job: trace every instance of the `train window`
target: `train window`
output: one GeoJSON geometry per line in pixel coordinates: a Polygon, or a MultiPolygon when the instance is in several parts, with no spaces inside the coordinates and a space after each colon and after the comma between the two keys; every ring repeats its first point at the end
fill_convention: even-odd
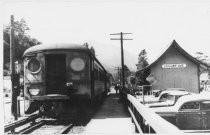
{"type": "Polygon", "coordinates": [[[102,81],[104,80],[104,75],[102,71],[100,69],[99,76],[99,80],[102,81]]]}
{"type": "Polygon", "coordinates": [[[99,79],[101,82],[102,78],[102,74],[100,69],[99,71],[99,79]]]}
{"type": "Polygon", "coordinates": [[[76,71],[80,71],[84,70],[85,66],[85,61],[81,58],[75,58],[71,61],[70,66],[72,69],[72,70],[76,71]]]}
{"type": "Polygon", "coordinates": [[[41,64],[37,59],[33,58],[29,60],[27,66],[28,70],[32,73],[34,74],[38,73],[41,69],[41,64]]]}
{"type": "Polygon", "coordinates": [[[94,79],[96,80],[100,79],[98,77],[98,70],[96,66],[94,69],[94,79]]]}

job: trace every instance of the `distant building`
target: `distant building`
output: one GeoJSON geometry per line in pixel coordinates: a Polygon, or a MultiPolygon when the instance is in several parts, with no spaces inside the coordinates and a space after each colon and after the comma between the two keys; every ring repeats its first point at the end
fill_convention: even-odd
{"type": "Polygon", "coordinates": [[[163,51],[161,55],[150,64],[142,70],[146,70],[150,68],[151,72],[150,76],[153,76],[156,80],[154,84],[152,85],[152,89],[157,89],[176,88],[183,88],[190,92],[199,93],[200,91],[200,74],[203,70],[207,69],[207,65],[204,64],[199,61],[186,52],[184,49],[179,46],[175,40],[163,51]]]}

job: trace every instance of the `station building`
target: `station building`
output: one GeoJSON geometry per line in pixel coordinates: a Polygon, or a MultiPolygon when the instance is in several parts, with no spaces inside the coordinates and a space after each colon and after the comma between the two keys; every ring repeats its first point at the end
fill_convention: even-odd
{"type": "Polygon", "coordinates": [[[190,92],[197,93],[201,92],[200,91],[200,76],[201,72],[207,69],[208,69],[207,65],[199,61],[186,52],[183,48],[182,49],[174,39],[171,44],[163,51],[163,53],[150,64],[140,71],[149,69],[152,73],[147,78],[151,77],[155,79],[155,83],[152,84],[152,88],[153,90],[157,89],[178,88],[183,88],[190,92]]]}

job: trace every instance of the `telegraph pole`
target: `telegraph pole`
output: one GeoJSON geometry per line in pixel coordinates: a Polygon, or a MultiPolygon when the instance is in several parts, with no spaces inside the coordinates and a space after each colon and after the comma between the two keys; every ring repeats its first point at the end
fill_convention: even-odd
{"type": "Polygon", "coordinates": [[[109,34],[112,35],[120,35],[120,39],[118,38],[111,38],[111,40],[120,40],[121,42],[121,57],[122,71],[122,81],[123,91],[125,89],[125,85],[124,72],[124,59],[123,44],[123,40],[131,40],[133,39],[124,39],[123,36],[124,35],[129,34],[133,34],[131,33],[125,33],[121,32],[119,33],[109,34]]]}
{"type": "Polygon", "coordinates": [[[12,93],[11,108],[11,112],[14,117],[15,120],[17,120],[17,91],[16,91],[17,89],[15,87],[15,79],[16,81],[15,72],[15,53],[14,38],[14,17],[15,16],[11,15],[11,19],[10,34],[10,64],[11,80],[11,85],[12,93]]]}

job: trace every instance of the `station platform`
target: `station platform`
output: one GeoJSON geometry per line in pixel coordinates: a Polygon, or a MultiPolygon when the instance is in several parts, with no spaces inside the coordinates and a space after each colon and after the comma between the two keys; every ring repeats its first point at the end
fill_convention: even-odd
{"type": "Polygon", "coordinates": [[[108,96],[105,100],[102,105],[93,117],[86,127],[84,133],[87,134],[134,134],[135,132],[135,127],[133,123],[131,121],[131,117],[126,107],[123,103],[119,102],[119,96],[115,94],[115,92],[112,88],[111,91],[108,96]]]}

